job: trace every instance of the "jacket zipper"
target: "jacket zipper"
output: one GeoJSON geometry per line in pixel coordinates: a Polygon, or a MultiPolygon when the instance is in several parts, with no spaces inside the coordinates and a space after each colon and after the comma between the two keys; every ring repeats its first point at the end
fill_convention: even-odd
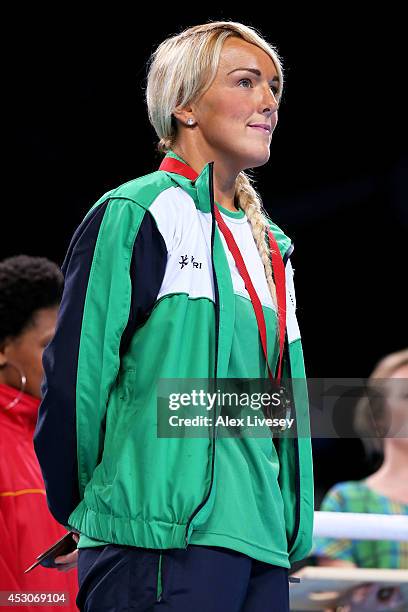
{"type": "MultiPolygon", "coordinates": [[[[215,271],[214,258],[214,248],[215,226],[216,222],[214,208],[213,172],[214,162],[210,162],[209,165],[210,170],[209,175],[209,185],[210,203],[212,219],[211,246],[211,258],[214,288],[215,306],[215,353],[214,376],[214,385],[216,384],[217,376],[218,349],[219,339],[219,314],[220,310],[218,284],[215,271]]],[[[185,539],[185,549],[188,545],[188,532],[190,524],[196,515],[207,502],[210,496],[213,484],[214,476],[215,454],[216,432],[215,423],[212,427],[212,452],[211,475],[211,480],[208,492],[205,498],[197,507],[189,518],[186,526],[185,539]]]]}
{"type": "MultiPolygon", "coordinates": [[[[299,458],[299,451],[298,440],[295,436],[293,439],[295,453],[295,494],[296,498],[295,517],[295,524],[293,532],[288,544],[288,554],[290,551],[298,535],[300,522],[300,481],[299,458]]],[[[292,376],[290,360],[290,352],[287,331],[285,333],[285,348],[284,352],[287,356],[287,361],[286,361],[288,370],[289,380],[292,380],[292,376]]],[[[294,249],[292,241],[284,255],[283,260],[285,266],[294,249]]],[[[296,417],[296,408],[294,405],[295,415],[296,417]]],[[[293,384],[292,386],[292,398],[293,396],[293,384]]]]}
{"type": "MultiPolygon", "coordinates": [[[[288,544],[288,554],[291,549],[297,537],[299,529],[300,521],[300,482],[299,459],[299,452],[298,437],[293,438],[295,461],[295,493],[296,497],[295,518],[295,524],[294,529],[292,535],[288,544]]],[[[288,359],[287,358],[287,363],[289,378],[289,380],[292,380],[292,376],[290,360],[289,345],[287,334],[286,333],[285,343],[286,343],[288,359]]],[[[296,408],[294,403],[293,408],[294,406],[295,417],[296,419],[296,408]]],[[[293,396],[293,384],[292,386],[292,398],[293,396]]]]}
{"type": "MultiPolygon", "coordinates": [[[[215,220],[214,203],[213,180],[213,170],[214,162],[210,162],[209,183],[210,204],[212,219],[211,248],[211,256],[213,277],[215,300],[215,354],[214,377],[214,384],[216,383],[217,377],[218,346],[219,340],[219,310],[220,312],[218,284],[215,272],[214,257],[214,252],[215,220]]],[[[296,514],[294,531],[288,544],[288,551],[292,548],[298,534],[300,521],[300,489],[299,466],[299,455],[298,440],[294,437],[295,455],[295,482],[296,504],[296,514]]],[[[211,470],[211,480],[209,489],[205,498],[197,507],[189,518],[186,526],[185,539],[185,549],[188,545],[188,532],[191,522],[208,500],[210,496],[213,484],[214,475],[216,432],[216,427],[213,425],[212,434],[213,448],[211,470]]],[[[285,264],[292,253],[294,248],[292,242],[285,254],[283,259],[285,264]]],[[[285,332],[285,341],[288,357],[289,355],[289,347],[287,335],[285,332]]],[[[290,358],[288,358],[289,377],[291,376],[290,365],[290,358]]]]}

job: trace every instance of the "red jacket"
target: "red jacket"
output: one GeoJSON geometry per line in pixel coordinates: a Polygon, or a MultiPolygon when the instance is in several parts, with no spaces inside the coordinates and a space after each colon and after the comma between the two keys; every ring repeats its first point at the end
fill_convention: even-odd
{"type": "MultiPolygon", "coordinates": [[[[17,390],[7,385],[0,384],[0,571],[0,591],[16,591],[65,592],[69,594],[69,606],[24,606],[24,612],[38,612],[39,610],[77,612],[75,601],[78,589],[77,569],[73,569],[65,572],[38,566],[26,575],[22,572],[34,562],[36,557],[53,544],[66,533],[64,527],[55,521],[48,509],[43,478],[34,450],[33,437],[40,400],[24,392],[18,403],[10,409],[4,409],[17,395],[17,390]]],[[[1,606],[1,610],[17,609],[1,606]]]]}

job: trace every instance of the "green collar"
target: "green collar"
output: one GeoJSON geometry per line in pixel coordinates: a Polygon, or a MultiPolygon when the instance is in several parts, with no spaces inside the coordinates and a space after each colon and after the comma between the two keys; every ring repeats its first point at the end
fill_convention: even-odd
{"type": "MultiPolygon", "coordinates": [[[[243,218],[245,214],[241,208],[235,212],[225,208],[217,202],[215,202],[221,212],[227,216],[238,219],[243,218]]],[[[198,183],[198,187],[203,185],[203,184],[207,183],[207,190],[208,188],[208,181],[206,181],[206,177],[208,173],[209,168],[209,164],[206,164],[197,178],[194,182],[198,183]]],[[[186,188],[186,180],[191,186],[193,182],[189,179],[178,174],[172,173],[172,178],[184,188],[186,188]]],[[[166,153],[165,157],[172,157],[185,164],[189,165],[187,162],[172,150],[171,149],[166,153]]],[[[204,194],[201,188],[200,190],[203,196],[204,194]]]]}

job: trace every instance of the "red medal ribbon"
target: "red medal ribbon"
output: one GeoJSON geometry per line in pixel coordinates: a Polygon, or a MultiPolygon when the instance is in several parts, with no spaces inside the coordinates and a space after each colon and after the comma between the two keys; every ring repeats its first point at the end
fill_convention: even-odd
{"type": "MultiPolygon", "coordinates": [[[[251,299],[257,322],[261,341],[270,379],[274,380],[268,361],[266,326],[261,303],[252,282],[237,244],[232,233],[225,222],[217,206],[214,206],[214,212],[219,228],[223,234],[229,249],[234,258],[236,265],[251,299]]],[[[279,356],[277,376],[277,384],[280,386],[282,362],[286,325],[286,301],[285,268],[280,251],[273,233],[267,228],[270,250],[272,254],[272,265],[276,287],[278,307],[279,351],[279,356]]],[[[199,176],[192,167],[172,157],[165,157],[160,166],[159,170],[177,173],[193,181],[199,176]]]]}

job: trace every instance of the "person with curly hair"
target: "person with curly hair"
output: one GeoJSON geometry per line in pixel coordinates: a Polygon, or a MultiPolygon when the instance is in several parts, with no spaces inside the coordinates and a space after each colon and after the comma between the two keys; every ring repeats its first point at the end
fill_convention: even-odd
{"type": "MultiPolygon", "coordinates": [[[[77,578],[76,570],[65,572],[76,565],[63,563],[64,573],[38,566],[32,572],[25,574],[25,570],[37,556],[67,532],[52,516],[47,505],[44,482],[33,445],[33,438],[41,396],[41,383],[43,376],[42,356],[45,348],[53,337],[64,282],[62,273],[56,264],[46,258],[18,255],[0,261],[0,503],[0,591],[27,592],[39,591],[65,593],[69,600],[66,610],[76,610],[77,578]]],[[[24,610],[38,610],[38,606],[27,604],[24,610]]],[[[52,606],[47,609],[58,609],[52,606]]]]}

